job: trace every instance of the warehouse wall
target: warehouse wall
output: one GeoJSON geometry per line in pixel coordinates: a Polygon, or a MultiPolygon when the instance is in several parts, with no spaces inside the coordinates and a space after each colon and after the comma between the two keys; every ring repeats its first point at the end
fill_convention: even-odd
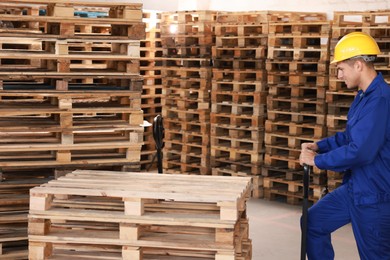
{"type": "Polygon", "coordinates": [[[244,11],[257,10],[275,10],[298,11],[304,11],[325,12],[330,13],[334,11],[349,11],[354,10],[359,11],[383,9],[387,9],[390,8],[390,1],[386,0],[379,0],[375,1],[365,0],[318,0],[314,1],[310,0],[298,0],[294,1],[284,0],[272,0],[268,1],[248,0],[235,1],[236,5],[232,4],[227,5],[225,1],[221,0],[211,0],[209,8],[217,10],[222,8],[227,11],[233,11],[240,10],[244,11]]]}
{"type": "Polygon", "coordinates": [[[172,0],[158,1],[152,0],[121,0],[123,1],[144,3],[144,9],[148,9],[165,11],[188,10],[206,10],[229,11],[242,11],[265,10],[307,11],[310,12],[327,12],[329,19],[333,19],[333,11],[360,11],[384,9],[390,9],[390,0],[323,0],[297,0],[293,1],[289,0],[269,0],[265,1],[253,0],[225,1],[227,0],[172,0]]]}
{"type": "MultiPolygon", "coordinates": [[[[356,11],[377,10],[390,9],[390,0],[324,0],[294,0],[269,0],[265,1],[253,0],[241,0],[237,1],[215,0],[166,0],[162,1],[150,0],[115,0],[116,2],[139,3],[143,3],[144,9],[166,11],[189,10],[206,10],[229,11],[249,11],[272,10],[300,11],[315,12],[327,12],[329,19],[333,19],[333,11],[356,11]]],[[[99,1],[108,2],[113,0],[98,0],[99,1]]],[[[96,2],[97,0],[84,0],[89,1],[96,2]]]]}

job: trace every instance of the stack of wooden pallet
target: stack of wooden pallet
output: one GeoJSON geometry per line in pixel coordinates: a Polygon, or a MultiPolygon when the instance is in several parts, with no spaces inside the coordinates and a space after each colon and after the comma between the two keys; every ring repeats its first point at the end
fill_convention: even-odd
{"type": "MultiPolygon", "coordinates": [[[[281,13],[273,12],[270,16],[268,46],[268,59],[266,65],[268,74],[269,94],[267,101],[267,115],[265,140],[266,152],[263,173],[265,198],[271,198],[280,196],[293,204],[298,203],[302,197],[302,168],[298,161],[302,142],[312,142],[320,139],[326,135],[325,118],[326,113],[325,98],[325,91],[328,84],[328,73],[330,24],[326,19],[326,15],[321,13],[281,13]]],[[[321,192],[321,185],[326,185],[326,173],[316,169],[311,188],[311,200],[319,199],[321,192]]]]}
{"type": "Polygon", "coordinates": [[[167,173],[210,174],[210,111],[211,67],[211,49],[214,44],[214,25],[217,13],[213,11],[180,11],[178,12],[162,14],[161,33],[163,48],[163,82],[164,88],[163,111],[165,134],[165,145],[163,167],[167,173]]]}
{"type": "Polygon", "coordinates": [[[10,242],[27,240],[27,205],[28,189],[44,182],[53,177],[56,172],[78,168],[125,168],[138,169],[143,135],[141,101],[142,78],[139,74],[139,64],[140,40],[145,33],[140,4],[96,3],[79,1],[7,0],[0,3],[0,102],[0,146],[1,192],[10,198],[0,220],[1,237],[0,242],[0,259],[24,253],[10,242]]]}
{"type": "MultiPolygon", "coordinates": [[[[388,45],[390,41],[390,10],[381,10],[379,11],[370,11],[360,12],[356,11],[346,12],[334,12],[334,17],[332,29],[331,52],[332,54],[336,44],[340,38],[349,33],[358,31],[367,33],[373,37],[377,42],[382,52],[379,56],[375,66],[376,70],[382,73],[386,81],[390,83],[390,56],[388,50],[388,45]]],[[[328,106],[327,124],[329,134],[344,130],[346,126],[347,114],[350,106],[354,98],[357,93],[357,89],[347,89],[343,81],[337,78],[336,65],[331,65],[330,70],[329,89],[326,94],[326,98],[328,106]]],[[[339,173],[328,171],[328,184],[330,191],[336,188],[342,183],[342,177],[339,173]]]]}
{"type": "Polygon", "coordinates": [[[0,172],[0,259],[26,259],[28,254],[27,249],[27,215],[29,207],[29,189],[47,182],[52,173],[43,169],[39,172],[32,170],[17,170],[4,172],[0,172]]]}
{"type": "Polygon", "coordinates": [[[250,178],[213,176],[168,175],[122,172],[78,170],[31,190],[29,222],[29,259],[38,260],[50,258],[73,259],[85,258],[102,259],[160,259],[179,260],[186,259],[247,260],[251,259],[251,241],[248,236],[249,227],[246,215],[246,204],[251,192],[250,178]]]}
{"type": "Polygon", "coordinates": [[[267,12],[219,12],[217,16],[217,23],[215,28],[216,40],[216,45],[213,49],[213,70],[211,120],[211,163],[213,175],[250,176],[254,177],[254,196],[261,197],[261,191],[259,187],[261,183],[261,166],[263,162],[264,145],[263,147],[265,110],[267,92],[265,64],[268,27],[268,17],[267,12]]]}
{"type": "MultiPolygon", "coordinates": [[[[144,79],[142,94],[142,102],[141,107],[144,113],[144,119],[151,124],[157,115],[161,115],[162,111],[162,79],[161,70],[162,62],[161,58],[162,56],[161,31],[160,27],[161,17],[161,11],[143,10],[143,21],[146,26],[146,39],[141,41],[141,51],[140,72],[144,79]]],[[[144,144],[141,153],[141,167],[143,170],[147,169],[156,168],[155,165],[151,165],[154,155],[155,157],[156,151],[155,142],[153,138],[152,127],[146,127],[144,133],[144,144]]]]}

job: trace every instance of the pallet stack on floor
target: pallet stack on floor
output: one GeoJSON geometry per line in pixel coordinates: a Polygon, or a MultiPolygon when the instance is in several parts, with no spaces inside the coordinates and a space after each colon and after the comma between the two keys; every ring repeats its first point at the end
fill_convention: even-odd
{"type": "MultiPolygon", "coordinates": [[[[390,72],[389,68],[390,62],[389,50],[390,36],[390,10],[380,10],[376,11],[369,11],[361,12],[357,11],[345,12],[334,12],[334,17],[332,29],[331,50],[333,56],[335,46],[340,38],[349,33],[354,32],[365,32],[372,36],[377,42],[382,53],[378,57],[375,67],[378,72],[381,72],[387,82],[390,83],[390,72]]],[[[346,126],[348,110],[357,93],[357,89],[348,89],[342,80],[337,79],[336,65],[331,65],[330,70],[329,89],[326,94],[326,98],[328,106],[327,125],[329,134],[333,134],[339,131],[343,131],[346,126]]],[[[342,174],[328,170],[328,181],[329,191],[336,188],[342,183],[342,174]]]]}
{"type": "MultiPolygon", "coordinates": [[[[269,95],[267,99],[267,112],[268,118],[266,122],[265,144],[266,150],[263,172],[264,178],[264,198],[273,199],[279,197],[292,204],[297,204],[302,198],[302,168],[299,164],[299,156],[302,143],[316,141],[326,136],[326,125],[325,118],[326,114],[325,93],[328,83],[329,45],[330,31],[330,24],[326,19],[326,15],[321,13],[301,13],[297,12],[289,13],[281,13],[273,12],[270,16],[268,44],[268,53],[266,65],[268,75],[269,95]]],[[[319,199],[322,188],[326,186],[326,172],[315,169],[310,188],[311,193],[310,199],[314,201],[319,199]]]]}
{"type": "Polygon", "coordinates": [[[248,176],[253,177],[254,185],[254,197],[262,197],[261,166],[263,162],[264,146],[264,122],[266,114],[265,110],[267,91],[265,64],[268,27],[268,17],[267,12],[218,12],[215,30],[216,38],[216,44],[213,48],[213,77],[211,95],[211,165],[213,175],[240,176],[248,176]]]}
{"type": "Polygon", "coordinates": [[[1,200],[0,226],[0,258],[26,258],[27,235],[28,189],[45,182],[54,175],[80,168],[130,169],[135,170],[140,168],[140,153],[143,135],[141,101],[142,78],[139,74],[139,65],[140,39],[144,37],[145,31],[140,4],[97,3],[78,1],[50,1],[34,0],[28,1],[8,0],[0,3],[0,64],[0,173],[0,193],[7,195],[7,200],[1,200]]]}
{"type": "MultiPolygon", "coordinates": [[[[141,49],[140,72],[143,77],[142,102],[141,107],[144,113],[144,120],[152,124],[155,117],[162,114],[162,76],[161,71],[163,51],[161,41],[161,31],[160,27],[161,19],[161,11],[145,10],[143,12],[143,21],[146,26],[146,36],[145,40],[141,40],[141,49]]],[[[146,127],[144,133],[144,143],[141,154],[141,169],[147,171],[152,169],[156,169],[156,161],[152,164],[154,156],[156,155],[156,149],[153,137],[152,127],[146,127]]]]}
{"type": "Polygon", "coordinates": [[[78,170],[31,190],[29,222],[29,260],[53,259],[104,259],[149,260],[153,259],[180,260],[250,260],[252,249],[248,231],[249,227],[246,212],[246,204],[251,192],[251,179],[238,177],[180,175],[122,172],[78,170]]]}
{"type": "Polygon", "coordinates": [[[210,174],[210,100],[211,78],[212,71],[211,64],[211,49],[215,42],[214,27],[217,12],[211,11],[180,11],[162,13],[161,34],[163,49],[163,83],[164,87],[163,112],[165,135],[165,146],[163,154],[163,167],[165,173],[203,174],[210,174]]]}

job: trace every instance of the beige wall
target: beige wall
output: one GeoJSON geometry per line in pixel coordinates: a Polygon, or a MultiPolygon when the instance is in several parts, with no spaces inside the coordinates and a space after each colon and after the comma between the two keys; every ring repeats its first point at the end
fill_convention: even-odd
{"type": "Polygon", "coordinates": [[[142,0],[120,0],[118,1],[144,3],[144,9],[167,11],[188,10],[206,10],[229,11],[250,11],[273,10],[299,11],[316,12],[327,12],[329,19],[333,19],[333,11],[356,11],[379,10],[390,9],[390,0],[142,0]]]}
{"type": "Polygon", "coordinates": [[[333,11],[357,11],[380,10],[390,10],[390,0],[85,0],[83,1],[102,2],[109,2],[113,1],[117,2],[138,3],[143,3],[143,8],[150,10],[170,11],[185,10],[205,10],[228,11],[251,11],[274,10],[317,12],[327,12],[329,19],[333,19],[333,11]]]}

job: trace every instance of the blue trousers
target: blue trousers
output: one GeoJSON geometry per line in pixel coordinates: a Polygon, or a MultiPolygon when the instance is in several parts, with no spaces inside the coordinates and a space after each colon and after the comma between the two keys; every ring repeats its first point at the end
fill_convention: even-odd
{"type": "Polygon", "coordinates": [[[309,209],[308,214],[307,239],[307,254],[309,260],[330,260],[335,259],[334,251],[331,242],[331,233],[346,224],[351,223],[359,254],[361,260],[390,260],[390,203],[383,203],[371,205],[358,206],[354,205],[351,192],[348,191],[348,183],[341,186],[321,199],[309,209]]]}

